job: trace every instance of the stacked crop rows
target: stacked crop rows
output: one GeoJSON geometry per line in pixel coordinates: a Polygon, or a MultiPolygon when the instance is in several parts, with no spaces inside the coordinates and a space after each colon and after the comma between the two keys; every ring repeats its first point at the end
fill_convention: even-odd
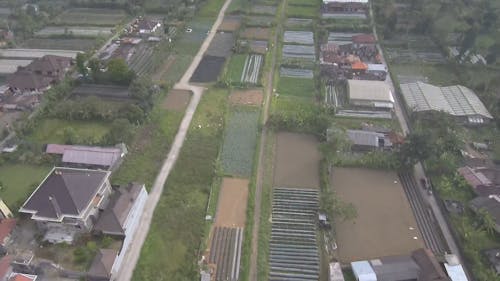
{"type": "Polygon", "coordinates": [[[299,78],[303,78],[312,79],[313,77],[313,71],[308,69],[290,68],[281,67],[280,72],[281,77],[299,78]]]}
{"type": "Polygon", "coordinates": [[[217,264],[215,275],[215,281],[237,281],[239,277],[239,273],[241,256],[241,247],[243,239],[243,228],[215,227],[210,252],[209,263],[217,264]]]}
{"type": "Polygon", "coordinates": [[[288,280],[317,281],[319,278],[319,268],[320,264],[316,234],[316,219],[318,207],[318,191],[311,189],[279,188],[275,188],[273,196],[272,217],[272,232],[270,244],[270,272],[269,281],[275,281],[288,280]]]}
{"type": "Polygon", "coordinates": [[[253,54],[247,56],[245,62],[241,77],[241,82],[246,83],[248,83],[257,84],[259,76],[260,68],[262,64],[263,58],[263,56],[259,55],[253,55],[253,54]]]}
{"type": "Polygon", "coordinates": [[[284,36],[284,42],[286,43],[290,43],[306,45],[314,45],[314,39],[313,32],[307,31],[285,31],[284,36]]]}
{"type": "Polygon", "coordinates": [[[286,58],[296,58],[307,59],[313,61],[314,61],[315,57],[315,50],[314,46],[291,45],[284,45],[283,48],[283,57],[286,58]]]}

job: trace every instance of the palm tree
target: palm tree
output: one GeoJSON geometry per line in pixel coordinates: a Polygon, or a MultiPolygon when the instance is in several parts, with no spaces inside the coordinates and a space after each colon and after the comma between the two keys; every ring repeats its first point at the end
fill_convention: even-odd
{"type": "Polygon", "coordinates": [[[490,235],[494,233],[496,229],[496,223],[494,219],[489,212],[488,212],[484,209],[480,209],[478,212],[479,215],[481,220],[483,229],[490,235]]]}

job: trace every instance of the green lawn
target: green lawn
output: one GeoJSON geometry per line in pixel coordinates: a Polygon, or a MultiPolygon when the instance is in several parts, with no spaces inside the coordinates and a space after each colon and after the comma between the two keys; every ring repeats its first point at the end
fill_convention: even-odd
{"type": "Polygon", "coordinates": [[[321,5],[321,2],[314,0],[287,0],[287,4],[289,5],[298,6],[311,6],[317,8],[321,5]]]}
{"type": "Polygon", "coordinates": [[[0,181],[1,183],[0,196],[11,210],[12,211],[16,211],[38,185],[45,177],[52,167],[47,166],[37,166],[18,164],[4,164],[0,166],[0,181]]]}
{"type": "Polygon", "coordinates": [[[453,68],[447,65],[416,64],[391,64],[390,68],[393,73],[403,75],[417,75],[422,76],[428,78],[429,82],[441,86],[447,86],[455,84],[460,83],[454,72],[453,68]]]}
{"type": "Polygon", "coordinates": [[[164,281],[195,280],[199,279],[198,266],[196,262],[199,258],[200,246],[205,238],[205,225],[204,218],[210,187],[215,178],[216,169],[215,164],[222,139],[223,126],[226,107],[227,90],[214,90],[204,94],[194,117],[182,150],[175,166],[166,184],[164,192],[155,211],[152,223],[139,260],[134,272],[133,280],[142,281],[164,281]]]}
{"type": "Polygon", "coordinates": [[[216,18],[225,1],[226,0],[210,0],[205,3],[202,7],[200,11],[196,16],[197,17],[205,17],[216,18]]]}
{"type": "Polygon", "coordinates": [[[314,97],[315,93],[314,80],[312,79],[295,78],[287,77],[280,77],[277,92],[282,95],[287,95],[307,97],[314,97]]]}
{"type": "Polygon", "coordinates": [[[286,14],[288,17],[305,18],[316,18],[318,15],[319,11],[317,7],[311,6],[298,6],[288,5],[287,9],[286,10],[286,14]]]}
{"type": "Polygon", "coordinates": [[[227,72],[227,78],[230,79],[231,83],[235,84],[239,84],[241,80],[241,76],[243,71],[244,66],[247,55],[245,54],[236,54],[238,55],[233,55],[228,65],[227,72]]]}
{"type": "Polygon", "coordinates": [[[112,183],[123,185],[133,181],[145,183],[148,190],[150,189],[165,158],[169,150],[184,114],[183,112],[172,112],[157,108],[153,114],[151,123],[138,130],[137,134],[133,143],[129,147],[129,152],[120,168],[113,174],[112,183]]]}
{"type": "Polygon", "coordinates": [[[95,143],[100,141],[109,131],[109,125],[103,122],[81,121],[71,121],[51,118],[49,119],[44,119],[39,122],[32,133],[26,137],[28,140],[39,144],[56,143],[65,143],[65,133],[68,129],[72,128],[78,137],[85,145],[85,140],[90,140],[95,143]]]}

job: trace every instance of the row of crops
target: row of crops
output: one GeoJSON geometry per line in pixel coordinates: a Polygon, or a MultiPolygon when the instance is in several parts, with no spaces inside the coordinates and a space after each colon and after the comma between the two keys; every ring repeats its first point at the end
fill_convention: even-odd
{"type": "Polygon", "coordinates": [[[213,264],[217,264],[214,281],[238,280],[239,278],[240,265],[243,236],[243,228],[216,227],[214,230],[210,251],[209,262],[213,264]]]}
{"type": "Polygon", "coordinates": [[[253,54],[247,56],[245,62],[241,76],[240,82],[244,83],[248,83],[257,84],[259,76],[260,70],[263,60],[263,56],[259,55],[255,55],[253,54]]]}
{"type": "Polygon", "coordinates": [[[309,31],[285,31],[284,36],[284,41],[285,43],[289,43],[307,45],[314,45],[314,37],[313,32],[309,31]]]}
{"type": "Polygon", "coordinates": [[[283,46],[282,57],[285,58],[293,58],[304,59],[312,61],[316,60],[315,59],[315,50],[314,46],[294,45],[285,45],[283,46]]]}
{"type": "Polygon", "coordinates": [[[129,61],[129,66],[137,75],[141,76],[145,75],[151,71],[152,67],[151,57],[153,53],[153,48],[151,48],[145,44],[141,44],[135,51],[129,61]]]}
{"type": "Polygon", "coordinates": [[[222,166],[225,174],[236,176],[246,177],[247,178],[251,176],[254,154],[257,142],[257,136],[259,115],[259,111],[255,109],[236,109],[230,113],[229,120],[226,129],[221,157],[222,166]]]}
{"type": "Polygon", "coordinates": [[[305,189],[283,188],[274,188],[272,206],[272,225],[269,256],[269,265],[270,269],[269,280],[294,280],[315,281],[319,280],[319,274],[320,262],[316,231],[316,218],[319,205],[319,194],[317,190],[311,189],[305,189]]]}
{"type": "Polygon", "coordinates": [[[314,75],[312,70],[307,69],[293,68],[288,68],[282,67],[280,70],[280,75],[281,77],[300,78],[312,79],[314,75]]]}

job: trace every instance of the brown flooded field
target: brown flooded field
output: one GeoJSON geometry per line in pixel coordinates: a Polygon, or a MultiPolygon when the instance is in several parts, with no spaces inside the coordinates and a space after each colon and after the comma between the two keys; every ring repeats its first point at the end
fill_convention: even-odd
{"type": "Polygon", "coordinates": [[[348,262],[366,259],[371,259],[384,256],[409,254],[413,250],[424,247],[424,242],[419,231],[409,203],[403,189],[395,172],[357,168],[342,168],[334,167],[331,179],[333,188],[342,201],[354,204],[359,215],[354,221],[336,221],[335,226],[337,236],[338,254],[342,262],[348,262]]]}

